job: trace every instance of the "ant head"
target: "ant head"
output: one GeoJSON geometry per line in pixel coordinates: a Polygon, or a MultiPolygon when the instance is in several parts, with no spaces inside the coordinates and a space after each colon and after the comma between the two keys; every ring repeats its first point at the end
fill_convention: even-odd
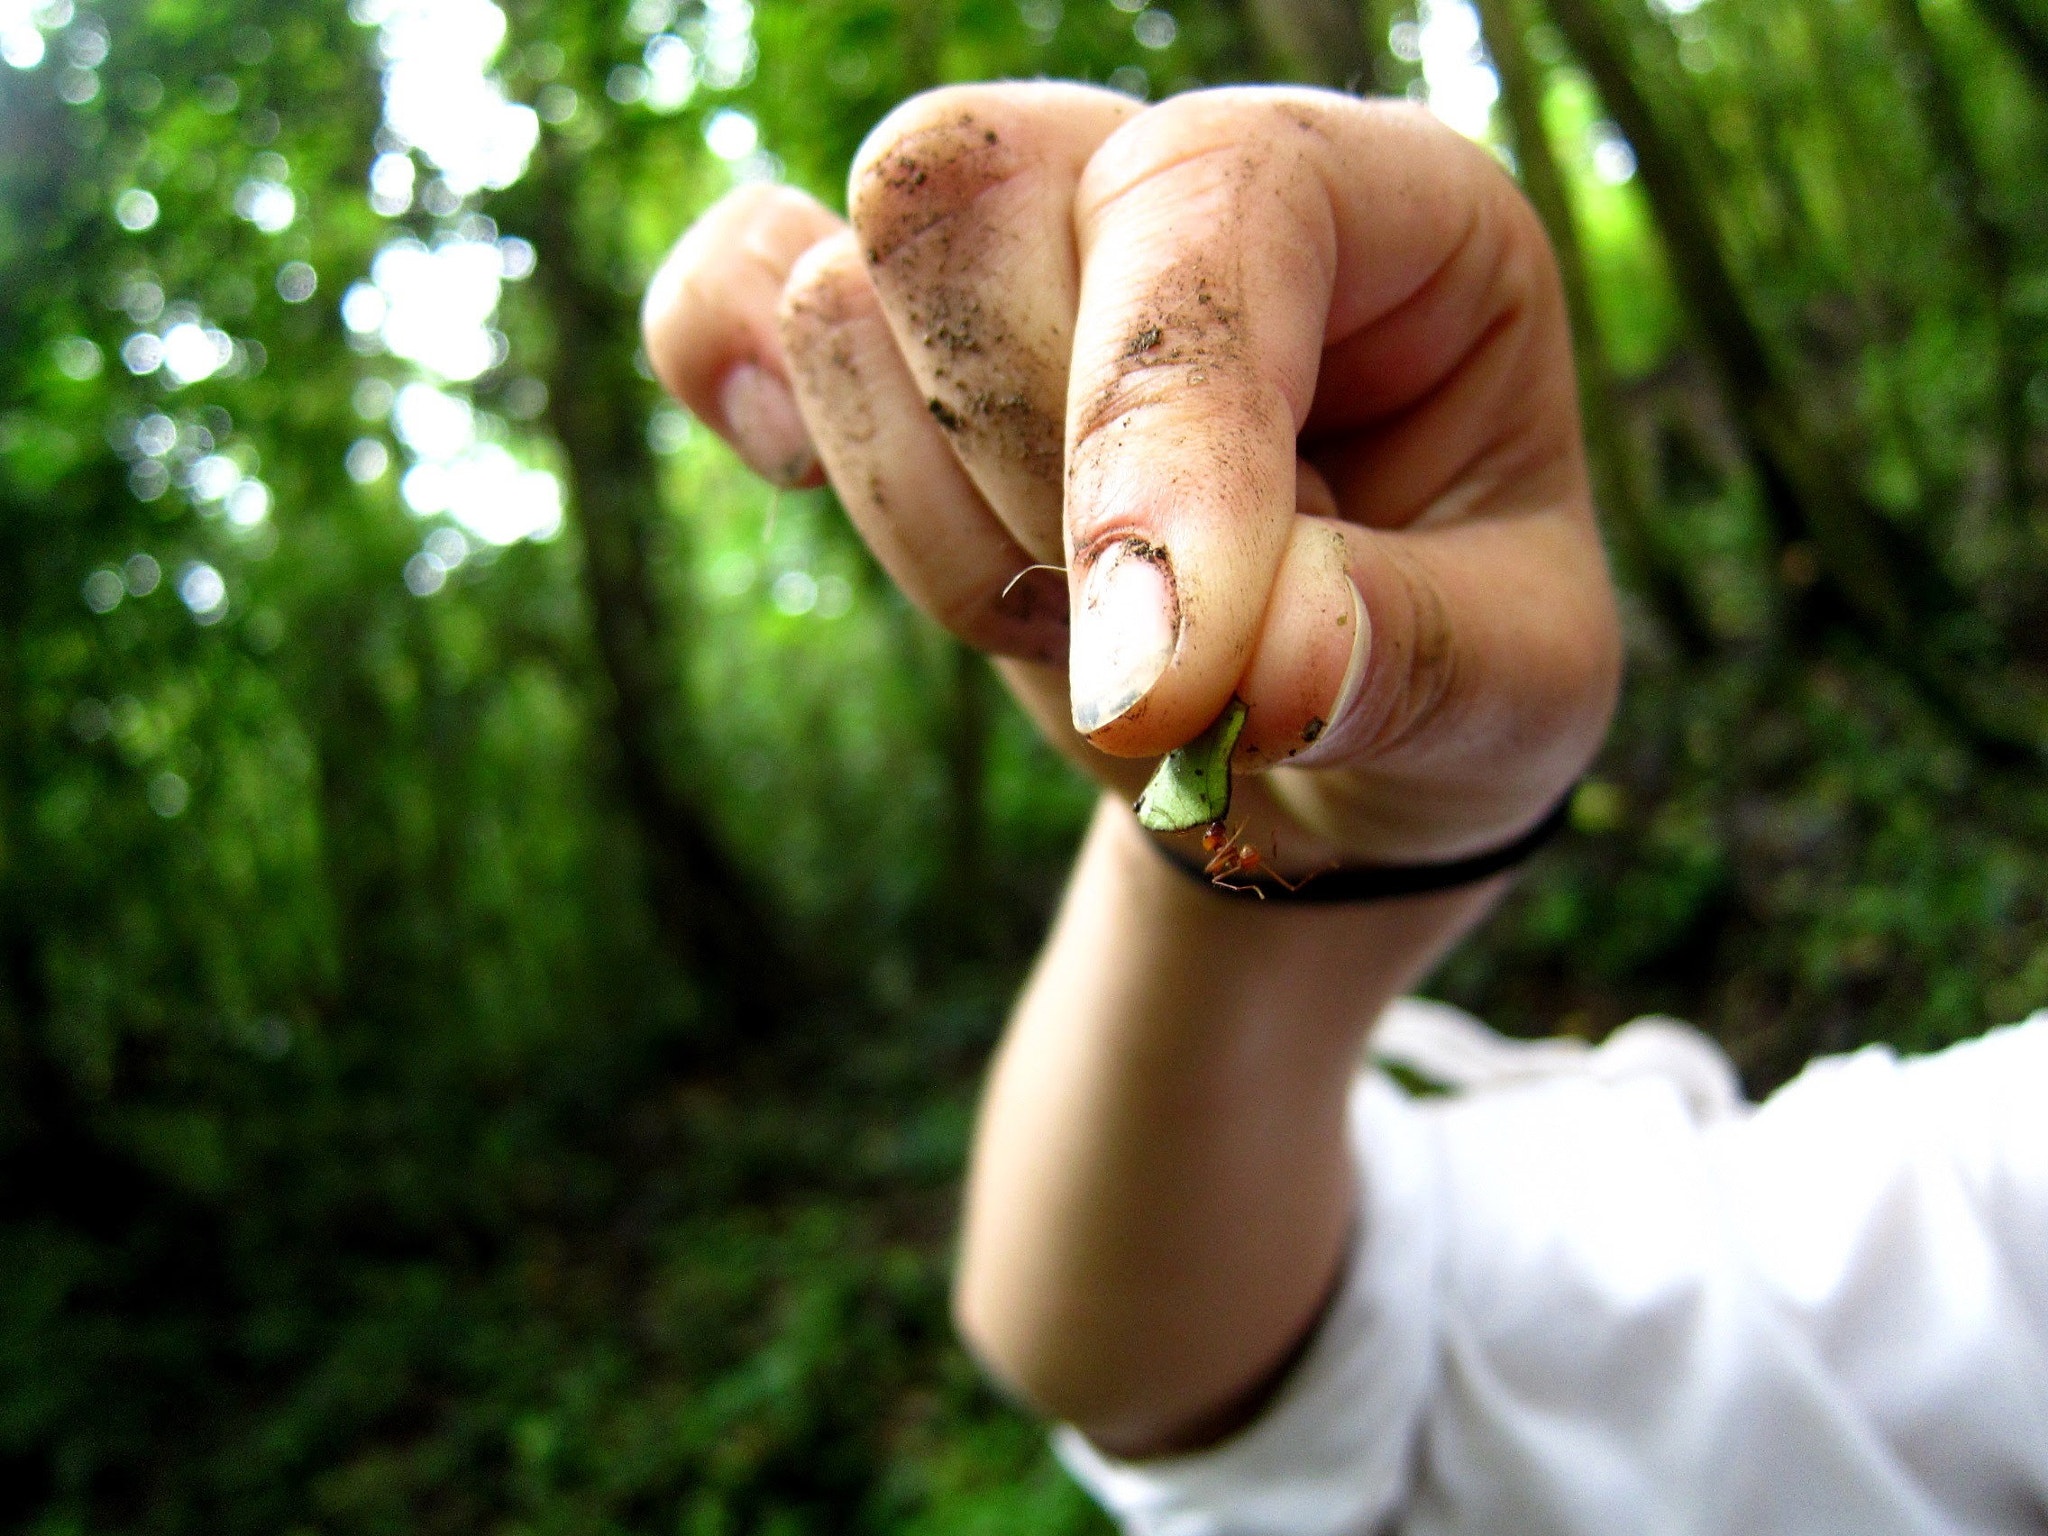
{"type": "Polygon", "coordinates": [[[1221,820],[1209,823],[1202,833],[1202,845],[1205,851],[1213,854],[1225,847],[1231,841],[1230,832],[1221,820]]]}

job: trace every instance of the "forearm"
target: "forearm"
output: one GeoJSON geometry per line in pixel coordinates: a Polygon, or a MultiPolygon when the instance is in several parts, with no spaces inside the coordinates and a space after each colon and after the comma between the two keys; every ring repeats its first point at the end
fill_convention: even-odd
{"type": "Polygon", "coordinates": [[[1170,1448],[1219,1431],[1290,1355],[1313,1321],[1338,1272],[1354,1209],[1343,1110],[1364,1034],[1385,1005],[1486,909],[1499,883],[1436,896],[1354,907],[1301,907],[1209,893],[1166,866],[1119,804],[1106,800],[1090,832],[1052,936],[1011,1022],[987,1087],[972,1164],[957,1302],[963,1331],[988,1364],[1043,1411],[1074,1423],[1107,1448],[1133,1454],[1170,1448]]]}

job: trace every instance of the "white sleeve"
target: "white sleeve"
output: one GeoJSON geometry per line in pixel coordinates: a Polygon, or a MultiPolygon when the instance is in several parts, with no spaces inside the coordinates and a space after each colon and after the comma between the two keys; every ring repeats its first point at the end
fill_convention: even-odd
{"type": "Polygon", "coordinates": [[[1901,1533],[2039,1531],[2048,1499],[2048,1017],[1936,1056],[1903,1063],[1881,1049],[1818,1064],[1759,1109],[1701,1125],[1680,1086],[1652,1075],[1617,1080],[1582,1070],[1446,1100],[1409,1101],[1372,1079],[1353,1098],[1353,1135],[1363,1179],[1360,1236],[1339,1294],[1301,1363],[1261,1421],[1213,1452],[1134,1465],[1113,1463],[1064,1434],[1062,1456],[1132,1532],[1153,1536],[1474,1532],[1901,1533]]]}
{"type": "Polygon", "coordinates": [[[1361,1215],[1343,1279],[1307,1349],[1260,1420],[1222,1445],[1199,1454],[1129,1463],[1107,1458],[1069,1428],[1055,1432],[1055,1449],[1070,1471],[1136,1536],[1356,1536],[1379,1529],[1408,1492],[1411,1432],[1430,1387],[1434,1348],[1432,1291],[1435,1280],[1436,1212],[1429,1185],[1433,1157],[1427,1128],[1389,1081],[1363,1076],[1352,1094],[1351,1136],[1361,1181],[1361,1215]]]}

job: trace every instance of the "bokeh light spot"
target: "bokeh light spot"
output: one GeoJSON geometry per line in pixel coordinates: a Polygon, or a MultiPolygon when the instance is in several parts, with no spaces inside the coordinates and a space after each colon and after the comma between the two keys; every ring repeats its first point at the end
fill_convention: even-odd
{"type": "Polygon", "coordinates": [[[98,376],[102,372],[103,362],[100,348],[88,338],[80,336],[68,336],[55,341],[52,349],[53,359],[59,372],[67,378],[79,382],[85,382],[98,376]]]}
{"type": "Polygon", "coordinates": [[[196,619],[203,623],[216,622],[225,612],[227,601],[226,584],[220,572],[211,564],[195,560],[183,567],[178,578],[177,591],[180,599],[196,619]]]}
{"type": "Polygon", "coordinates": [[[296,218],[297,200],[290,188],[275,180],[252,178],[243,182],[237,189],[234,206],[238,215],[264,233],[275,234],[289,228],[296,218]]]}
{"type": "Polygon", "coordinates": [[[380,377],[370,376],[359,380],[352,393],[352,407],[359,418],[366,421],[380,421],[389,417],[395,398],[395,391],[388,381],[380,377]]]}
{"type": "Polygon", "coordinates": [[[503,189],[521,177],[538,139],[539,121],[533,109],[508,100],[489,69],[504,41],[507,25],[503,12],[488,0],[355,0],[350,13],[359,22],[380,27],[379,45],[385,58],[385,121],[388,131],[432,161],[458,198],[485,188],[503,189]]]}
{"type": "Polygon", "coordinates": [[[1106,82],[1111,89],[1138,100],[1148,99],[1150,89],[1150,79],[1148,73],[1140,66],[1125,64],[1111,72],[1106,82]]]}
{"type": "Polygon", "coordinates": [[[1596,177],[1606,185],[1624,185],[1634,177],[1637,167],[1636,155],[1632,147],[1616,125],[1604,120],[1593,124],[1588,133],[1592,168],[1596,177]]]}
{"type": "Polygon", "coordinates": [[[161,366],[175,387],[200,382],[227,367],[234,357],[234,343],[225,333],[194,321],[186,321],[172,326],[162,337],[161,366]]]}
{"type": "Polygon", "coordinates": [[[408,590],[416,597],[428,597],[441,590],[447,579],[447,568],[433,553],[423,550],[408,559],[403,571],[403,580],[408,590]]]}
{"type": "Polygon", "coordinates": [[[677,112],[693,98],[698,83],[698,61],[694,50],[680,37],[665,33],[650,40],[643,56],[647,76],[646,103],[654,112],[669,113],[677,112]]]}
{"type": "Polygon", "coordinates": [[[1448,125],[1471,138],[1484,139],[1490,126],[1491,110],[1499,95],[1499,80],[1485,58],[1478,15],[1468,0],[1422,0],[1416,48],[1423,75],[1423,93],[1430,110],[1448,125]]]}
{"type": "Polygon", "coordinates": [[[45,56],[46,48],[42,34],[32,22],[25,18],[9,16],[4,25],[0,25],[0,60],[19,70],[30,70],[40,65],[45,56]]]}
{"type": "Polygon", "coordinates": [[[159,500],[168,491],[170,482],[169,471],[157,460],[145,460],[134,465],[129,472],[129,481],[131,492],[138,501],[148,502],[159,500]]]}
{"type": "Polygon", "coordinates": [[[173,819],[183,814],[188,807],[190,798],[189,785],[183,777],[171,770],[164,770],[151,778],[145,791],[147,802],[152,810],[162,818],[173,819]]]}
{"type": "Polygon", "coordinates": [[[305,261],[291,261],[280,268],[276,278],[276,288],[280,297],[288,304],[301,304],[311,299],[318,290],[318,275],[316,269],[305,261]]]}
{"type": "Polygon", "coordinates": [[[657,455],[670,456],[681,452],[689,443],[693,429],[692,419],[685,411],[672,407],[662,407],[650,415],[647,432],[649,446],[657,455]]]}
{"type": "Polygon", "coordinates": [[[351,480],[360,485],[372,484],[384,478],[390,468],[390,453],[383,442],[375,438],[364,437],[353,442],[345,455],[344,464],[345,470],[351,480]]]}
{"type": "Polygon", "coordinates": [[[424,545],[425,551],[441,562],[444,569],[451,572],[464,564],[470,555],[469,540],[456,528],[441,527],[429,534],[424,545]]]}
{"type": "Polygon", "coordinates": [[[1140,12],[1133,24],[1133,33],[1137,42],[1146,49],[1161,50],[1170,47],[1178,37],[1178,24],[1170,13],[1155,8],[1140,12]]]}
{"type": "Polygon", "coordinates": [[[740,160],[753,153],[760,143],[759,125],[750,117],[734,109],[722,109],[711,116],[705,126],[704,139],[713,154],[728,162],[740,160]]]}
{"type": "Polygon", "coordinates": [[[160,412],[154,412],[135,423],[133,442],[139,451],[152,458],[159,458],[171,452],[178,440],[178,425],[168,416],[160,412]]]}
{"type": "Polygon", "coordinates": [[[130,188],[119,194],[114,203],[114,217],[122,228],[132,233],[143,232],[153,227],[158,221],[160,210],[157,198],[147,190],[140,188],[130,188]]]}
{"type": "MultiPolygon", "coordinates": [[[[471,381],[499,361],[489,327],[500,293],[504,258],[496,242],[452,239],[431,249],[414,240],[394,242],[379,253],[372,265],[372,280],[383,307],[377,330],[386,349],[452,381],[471,381]]],[[[344,300],[344,320],[352,330],[368,331],[376,308],[370,300],[344,300]]]]}
{"type": "Polygon", "coordinates": [[[120,574],[110,569],[98,569],[88,575],[82,585],[82,596],[87,606],[96,614],[104,614],[112,611],[126,594],[126,586],[120,574]]]}
{"type": "Polygon", "coordinates": [[[122,346],[121,355],[125,367],[134,375],[145,376],[155,372],[163,362],[163,345],[161,339],[152,333],[142,332],[129,337],[122,346]]]}
{"type": "Polygon", "coordinates": [[[241,530],[254,529],[266,522],[272,510],[273,498],[267,485],[260,480],[250,478],[242,481],[226,498],[225,507],[230,524],[241,530]]]}
{"type": "Polygon", "coordinates": [[[188,488],[197,500],[210,503],[223,501],[243,479],[242,468],[231,458],[222,454],[213,454],[202,458],[192,465],[187,482],[188,488]]]}
{"type": "Polygon", "coordinates": [[[770,590],[770,602],[777,611],[789,617],[799,617],[811,612],[817,604],[819,589],[816,579],[805,571],[788,571],[777,577],[770,590]]]}

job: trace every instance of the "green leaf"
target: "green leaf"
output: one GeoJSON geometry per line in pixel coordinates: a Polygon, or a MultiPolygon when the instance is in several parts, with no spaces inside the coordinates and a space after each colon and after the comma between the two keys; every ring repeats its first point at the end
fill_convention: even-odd
{"type": "Polygon", "coordinates": [[[1226,818],[1231,798],[1230,758],[1246,720],[1246,705],[1234,697],[1221,716],[1200,735],[1165,757],[1136,803],[1136,812],[1141,825],[1152,831],[1171,832],[1187,830],[1226,818]]]}

